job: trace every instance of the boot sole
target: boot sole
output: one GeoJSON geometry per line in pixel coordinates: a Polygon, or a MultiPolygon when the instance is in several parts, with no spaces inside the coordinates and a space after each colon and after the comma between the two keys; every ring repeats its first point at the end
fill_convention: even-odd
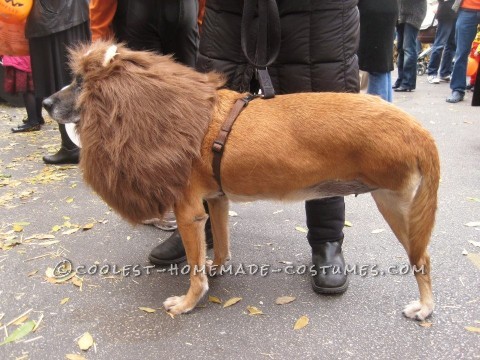
{"type": "Polygon", "coordinates": [[[349,285],[349,279],[347,278],[346,282],[342,286],[333,288],[320,287],[315,284],[313,278],[313,276],[311,281],[313,290],[313,291],[318,294],[329,295],[337,294],[341,294],[345,292],[347,289],[349,285]]]}

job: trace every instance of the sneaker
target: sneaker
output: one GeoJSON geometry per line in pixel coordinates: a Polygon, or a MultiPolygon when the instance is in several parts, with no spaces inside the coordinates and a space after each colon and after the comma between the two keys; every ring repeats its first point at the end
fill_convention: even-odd
{"type": "Polygon", "coordinates": [[[430,84],[439,84],[440,82],[439,78],[435,75],[428,75],[427,79],[430,84]]]}
{"type": "Polygon", "coordinates": [[[445,82],[450,82],[451,80],[451,75],[449,75],[444,77],[440,76],[439,79],[440,81],[445,82]]]}

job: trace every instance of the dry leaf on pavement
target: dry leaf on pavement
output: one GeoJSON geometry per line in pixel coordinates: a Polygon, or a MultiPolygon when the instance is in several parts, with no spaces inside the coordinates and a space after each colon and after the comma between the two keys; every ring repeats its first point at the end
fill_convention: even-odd
{"type": "Polygon", "coordinates": [[[240,297],[234,297],[228,300],[224,303],[223,308],[229,307],[237,303],[243,299],[240,297]]]}
{"type": "Polygon", "coordinates": [[[296,298],[297,297],[285,296],[281,296],[283,297],[278,297],[275,302],[276,304],[281,305],[287,304],[293,302],[296,298]]]}
{"type": "Polygon", "coordinates": [[[86,351],[93,345],[94,341],[92,335],[88,332],[87,332],[83,334],[77,342],[80,349],[86,351]]]}
{"type": "Polygon", "coordinates": [[[298,330],[303,328],[308,325],[309,321],[309,318],[306,316],[301,316],[296,322],[294,326],[294,330],[298,330]]]}

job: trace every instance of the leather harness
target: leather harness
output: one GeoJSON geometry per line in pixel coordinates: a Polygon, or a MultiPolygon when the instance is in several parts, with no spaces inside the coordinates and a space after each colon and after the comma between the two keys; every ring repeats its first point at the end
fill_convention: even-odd
{"type": "Polygon", "coordinates": [[[228,116],[222,125],[217,136],[212,145],[213,157],[212,164],[213,174],[221,190],[222,189],[221,176],[221,161],[226,141],[232,129],[234,123],[238,116],[244,108],[248,105],[250,101],[259,96],[251,94],[243,98],[237,100],[231,110],[228,116]]]}

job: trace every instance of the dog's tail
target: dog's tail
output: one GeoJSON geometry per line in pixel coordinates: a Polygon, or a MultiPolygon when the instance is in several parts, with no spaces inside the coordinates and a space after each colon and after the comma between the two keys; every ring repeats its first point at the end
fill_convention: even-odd
{"type": "Polygon", "coordinates": [[[417,159],[422,179],[412,202],[409,214],[409,246],[408,253],[411,264],[417,264],[424,255],[431,236],[435,221],[435,216],[437,205],[437,195],[440,178],[440,163],[437,149],[433,139],[429,134],[422,140],[423,144],[419,143],[417,147],[418,151],[417,159]]]}

